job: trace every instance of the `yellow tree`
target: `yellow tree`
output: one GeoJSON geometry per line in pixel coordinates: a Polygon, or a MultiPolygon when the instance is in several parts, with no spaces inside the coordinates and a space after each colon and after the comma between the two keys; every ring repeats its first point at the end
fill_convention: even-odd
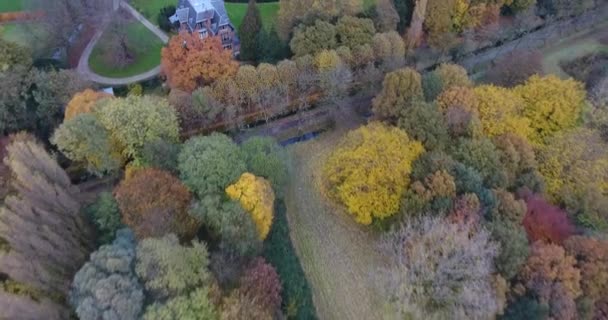
{"type": "Polygon", "coordinates": [[[586,94],[582,83],[572,79],[563,80],[553,75],[542,77],[534,74],[524,85],[517,86],[514,90],[524,100],[524,116],[530,119],[532,128],[536,131],[535,142],[542,142],[546,138],[561,130],[571,128],[575,126],[579,119],[583,108],[586,94]]]}
{"type": "Polygon", "coordinates": [[[532,130],[530,126],[530,120],[522,116],[524,103],[521,98],[508,89],[491,85],[483,85],[475,88],[474,91],[477,97],[477,110],[483,131],[487,136],[492,137],[507,133],[513,133],[523,138],[529,138],[532,134],[532,130]]]}
{"type": "Polygon", "coordinates": [[[102,92],[95,91],[90,89],[87,89],[83,91],[75,94],[66,107],[65,113],[64,120],[69,120],[80,114],[84,113],[88,113],[92,112],[97,102],[102,99],[108,98],[112,98],[113,96],[109,94],[102,92]]]}
{"type": "Polygon", "coordinates": [[[423,98],[423,92],[420,75],[416,70],[409,68],[404,68],[388,73],[384,78],[382,91],[373,99],[373,110],[376,115],[382,118],[393,118],[399,116],[400,112],[406,108],[411,101],[423,98]]]}
{"type": "Polygon", "coordinates": [[[397,128],[384,125],[376,121],[347,134],[338,147],[327,160],[323,168],[323,175],[329,195],[343,204],[356,221],[362,224],[369,225],[374,218],[387,218],[399,210],[400,201],[409,183],[409,177],[412,167],[412,162],[425,151],[420,142],[411,140],[405,132],[397,128]]]}
{"type": "Polygon", "coordinates": [[[260,239],[265,239],[269,232],[273,221],[274,213],[274,204],[275,196],[272,188],[270,182],[263,178],[254,175],[250,173],[244,173],[236,183],[226,188],[226,194],[232,199],[240,202],[241,205],[251,216],[256,225],[260,239]]]}

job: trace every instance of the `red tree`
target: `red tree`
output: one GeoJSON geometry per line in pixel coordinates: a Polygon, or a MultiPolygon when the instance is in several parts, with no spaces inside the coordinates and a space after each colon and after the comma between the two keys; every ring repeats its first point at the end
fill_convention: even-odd
{"type": "Polygon", "coordinates": [[[550,204],[540,196],[535,195],[531,195],[526,198],[527,211],[523,221],[523,225],[531,242],[541,240],[553,243],[561,244],[569,237],[575,233],[575,228],[565,212],[559,208],[550,204]]]}
{"type": "Polygon", "coordinates": [[[251,264],[251,265],[241,279],[241,286],[240,290],[246,295],[271,312],[277,309],[281,304],[281,285],[279,277],[273,266],[267,263],[264,258],[256,258],[251,264]]]}

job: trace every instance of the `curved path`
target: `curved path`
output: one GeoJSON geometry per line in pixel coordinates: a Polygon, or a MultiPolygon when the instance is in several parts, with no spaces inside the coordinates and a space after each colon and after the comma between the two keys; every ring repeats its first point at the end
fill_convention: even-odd
{"type": "MultiPolygon", "coordinates": [[[[89,58],[94,48],[108,24],[107,20],[97,31],[90,41],[80,57],[77,70],[80,74],[92,81],[100,84],[113,86],[118,85],[124,85],[145,80],[150,79],[156,76],[160,73],[160,65],[151,70],[134,76],[122,78],[114,78],[106,77],[96,74],[89,66],[89,58]]],[[[166,44],[170,38],[166,34],[143,16],[127,3],[121,0],[121,7],[131,14],[135,18],[161,39],[162,42],[166,44]]]]}

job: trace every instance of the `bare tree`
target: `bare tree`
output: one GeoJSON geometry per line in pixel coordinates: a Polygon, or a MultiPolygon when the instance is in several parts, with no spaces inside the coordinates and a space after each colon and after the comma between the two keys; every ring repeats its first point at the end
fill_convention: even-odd
{"type": "Polygon", "coordinates": [[[104,54],[104,59],[107,65],[114,65],[123,68],[133,63],[135,58],[129,46],[129,43],[127,31],[128,24],[131,23],[131,16],[126,12],[119,10],[112,20],[105,32],[108,41],[105,41],[104,54]]]}
{"type": "Polygon", "coordinates": [[[483,229],[477,230],[470,224],[453,224],[441,218],[424,217],[409,222],[383,239],[381,248],[388,259],[388,266],[380,270],[383,287],[388,295],[392,305],[395,319],[411,318],[416,319],[493,319],[499,308],[493,282],[492,274],[494,270],[493,261],[498,251],[497,245],[490,241],[490,234],[483,229]]]}

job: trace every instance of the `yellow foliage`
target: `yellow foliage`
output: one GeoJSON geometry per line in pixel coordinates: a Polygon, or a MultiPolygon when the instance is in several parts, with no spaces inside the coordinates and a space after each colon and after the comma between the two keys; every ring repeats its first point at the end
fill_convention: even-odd
{"type": "Polygon", "coordinates": [[[236,183],[226,188],[226,192],[229,197],[234,200],[239,201],[241,205],[251,216],[256,225],[261,240],[265,239],[269,232],[273,221],[274,213],[274,204],[275,196],[271,186],[270,182],[263,178],[257,177],[250,173],[244,173],[236,183]]]}
{"type": "Polygon", "coordinates": [[[459,86],[455,86],[448,89],[444,91],[438,96],[436,100],[439,107],[442,112],[445,114],[450,107],[459,107],[468,112],[473,112],[478,109],[478,103],[477,96],[472,88],[459,86]]]}
{"type": "Polygon", "coordinates": [[[323,175],[331,196],[345,205],[349,213],[355,216],[355,220],[362,224],[369,225],[373,218],[386,218],[398,211],[403,194],[408,186],[412,163],[416,159],[425,151],[420,142],[411,140],[405,132],[397,128],[375,122],[348,133],[339,146],[328,159],[323,169],[323,175]]]}
{"type": "Polygon", "coordinates": [[[526,139],[534,134],[530,126],[530,120],[522,116],[524,103],[522,99],[508,89],[491,85],[478,86],[474,90],[478,100],[477,108],[478,114],[482,127],[483,131],[487,136],[492,137],[508,133],[512,133],[526,139]]]}
{"type": "Polygon", "coordinates": [[[572,79],[563,80],[553,75],[542,77],[535,75],[528,79],[526,83],[515,88],[515,93],[519,95],[523,99],[524,105],[524,114],[530,121],[531,127],[536,131],[534,138],[535,142],[540,143],[558,131],[574,127],[580,118],[583,107],[586,94],[582,83],[572,79]]]}
{"type": "Polygon", "coordinates": [[[315,56],[315,65],[318,71],[329,71],[335,69],[342,62],[338,53],[334,50],[323,50],[315,56]]]}
{"type": "Polygon", "coordinates": [[[64,118],[66,121],[71,119],[82,113],[88,113],[92,112],[98,101],[105,98],[112,98],[113,96],[109,94],[103,92],[99,92],[89,89],[83,91],[75,94],[66,107],[64,118]]]}

